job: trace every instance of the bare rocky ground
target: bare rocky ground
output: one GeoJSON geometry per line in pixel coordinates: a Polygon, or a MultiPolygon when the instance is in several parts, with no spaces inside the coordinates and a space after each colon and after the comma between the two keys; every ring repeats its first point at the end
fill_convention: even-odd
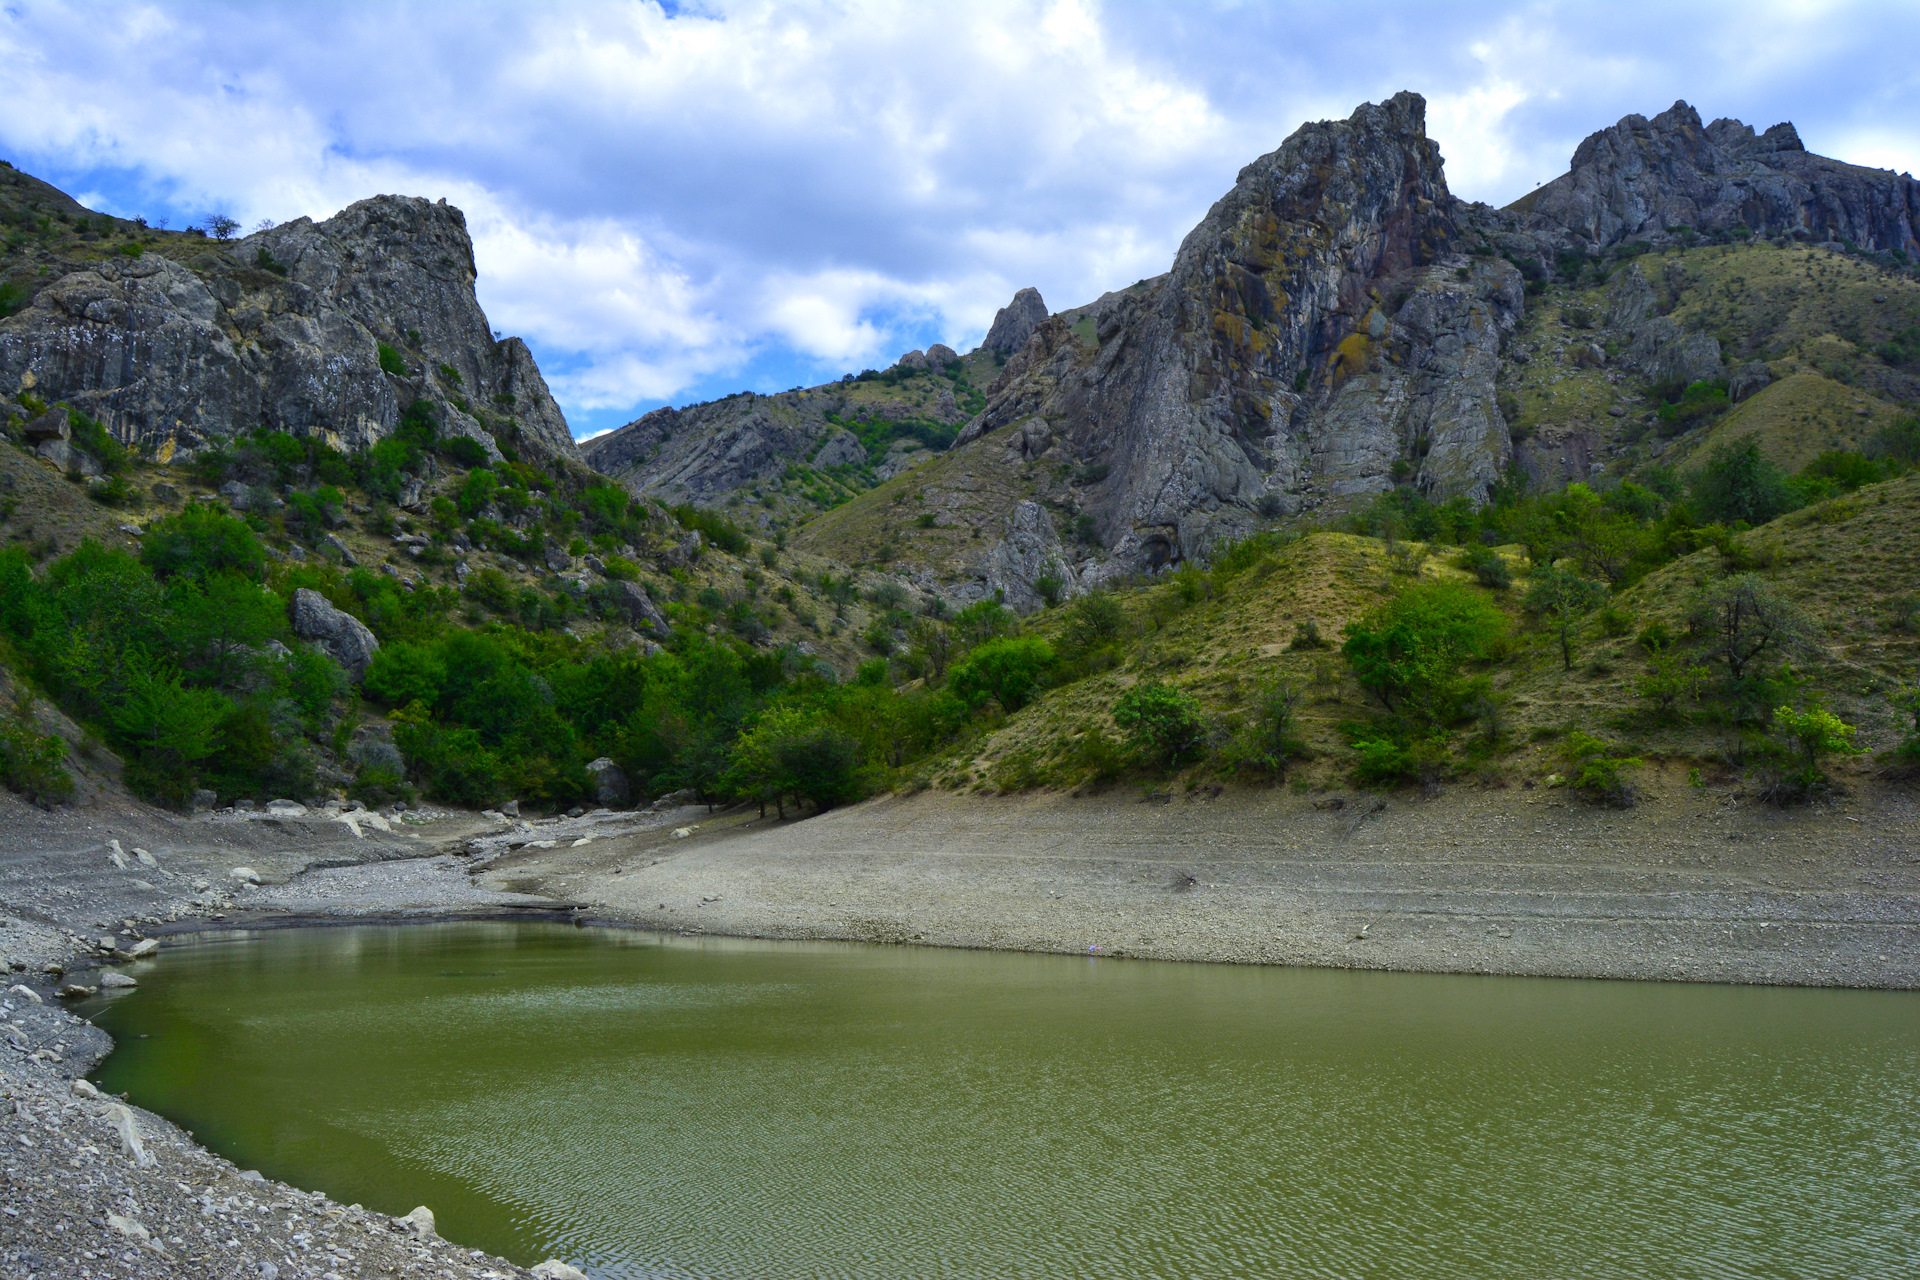
{"type": "Polygon", "coordinates": [[[688,808],[537,821],[458,813],[224,813],[180,819],[101,793],[88,806],[48,814],[0,797],[0,951],[14,988],[0,997],[0,1274],[37,1280],[55,1277],[520,1277],[537,1274],[417,1232],[411,1224],[237,1171],[161,1118],[74,1086],[111,1047],[105,1035],[61,1008],[58,989],[140,976],[168,935],[185,930],[459,918],[550,918],[683,932],[1405,970],[1904,988],[1920,988],[1920,796],[1907,784],[1867,783],[1834,804],[1786,812],[1674,776],[1656,780],[1638,809],[1607,811],[1547,789],[1453,790],[1428,799],[1287,790],[966,798],[943,793],[884,799],[798,822],[688,808]]]}

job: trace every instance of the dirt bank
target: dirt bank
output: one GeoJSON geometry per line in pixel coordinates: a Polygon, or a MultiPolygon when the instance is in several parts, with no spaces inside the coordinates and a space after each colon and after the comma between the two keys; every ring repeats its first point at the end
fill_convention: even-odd
{"type": "Polygon", "coordinates": [[[1455,972],[1901,988],[1920,987],[1920,805],[1909,788],[1878,788],[1829,807],[1782,811],[1673,778],[1630,812],[1595,808],[1554,789],[1454,790],[1428,800],[1281,791],[1075,797],[1057,793],[990,799],[934,793],[878,801],[795,824],[738,815],[704,823],[685,840],[658,830],[577,847],[507,851],[479,878],[482,885],[593,902],[592,918],[655,928],[785,938],[826,938],[1193,960],[1455,972]]]}

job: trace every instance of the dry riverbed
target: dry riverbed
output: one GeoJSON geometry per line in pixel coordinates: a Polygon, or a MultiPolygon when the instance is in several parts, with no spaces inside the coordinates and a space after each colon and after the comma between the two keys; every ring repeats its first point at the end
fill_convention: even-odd
{"type": "Polygon", "coordinates": [[[60,989],[138,979],[169,935],[183,930],[460,918],[555,919],[683,932],[1082,953],[1127,957],[1460,972],[1920,988],[1920,804],[1909,787],[1876,785],[1829,807],[1784,812],[1669,777],[1634,811],[1597,810],[1550,790],[1450,791],[1429,799],[1288,791],[889,798],[796,823],[693,807],[548,820],[456,813],[252,812],[181,818],[103,797],[91,807],[47,814],[0,797],[0,951],[14,989],[0,996],[0,1275],[28,1277],[488,1277],[536,1274],[443,1241],[414,1224],[258,1178],[208,1153],[163,1119],[75,1086],[110,1047],[105,1036],[61,1007],[60,989]]]}

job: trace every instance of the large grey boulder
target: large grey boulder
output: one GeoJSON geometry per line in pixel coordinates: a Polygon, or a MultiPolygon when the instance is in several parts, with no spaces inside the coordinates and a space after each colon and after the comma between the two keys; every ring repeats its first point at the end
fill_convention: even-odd
{"type": "Polygon", "coordinates": [[[296,635],[318,644],[356,680],[362,678],[379,647],[378,642],[369,629],[357,619],[335,607],[317,592],[307,588],[297,588],[291,607],[291,623],[296,635]]]}
{"type": "Polygon", "coordinates": [[[982,345],[985,349],[1009,356],[1025,348],[1036,327],[1048,318],[1048,310],[1038,290],[1032,287],[1019,289],[1008,305],[998,311],[982,345]]]}
{"type": "Polygon", "coordinates": [[[671,625],[649,594],[638,583],[621,580],[608,583],[611,594],[625,614],[630,625],[636,630],[647,630],[662,638],[671,634],[671,625]]]}
{"type": "Polygon", "coordinates": [[[586,771],[594,783],[596,803],[603,807],[624,807],[632,803],[632,789],[628,778],[611,757],[601,757],[585,765],[586,771]]]}
{"type": "Polygon", "coordinates": [[[1006,520],[1002,538],[984,554],[980,576],[986,590],[977,593],[983,598],[995,591],[1001,592],[1008,607],[1021,614],[1039,608],[1044,601],[1035,584],[1042,578],[1051,576],[1060,583],[1059,597],[1063,598],[1080,593],[1079,578],[1046,510],[1032,500],[1019,502],[1006,520]]]}

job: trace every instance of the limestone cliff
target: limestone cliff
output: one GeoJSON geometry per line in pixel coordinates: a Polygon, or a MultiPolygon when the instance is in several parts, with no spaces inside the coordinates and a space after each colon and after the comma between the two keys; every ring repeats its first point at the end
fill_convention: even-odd
{"type": "Polygon", "coordinates": [[[324,223],[303,218],[230,243],[169,234],[138,255],[69,257],[46,264],[54,269],[23,310],[0,323],[0,382],[9,393],[27,388],[46,401],[63,401],[103,422],[117,438],[167,456],[260,428],[323,436],[350,450],[367,447],[387,434],[416,398],[435,404],[443,431],[472,436],[492,450],[496,438],[540,459],[577,457],[565,420],[523,341],[496,339],[476,297],[472,243],[460,210],[421,198],[381,196],[356,203],[324,223]]]}

